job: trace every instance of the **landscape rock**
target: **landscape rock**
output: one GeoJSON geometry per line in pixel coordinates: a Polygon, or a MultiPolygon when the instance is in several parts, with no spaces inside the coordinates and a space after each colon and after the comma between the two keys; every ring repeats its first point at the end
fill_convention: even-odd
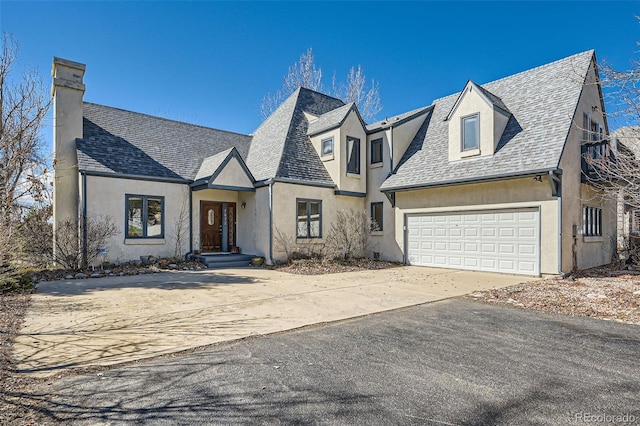
{"type": "Polygon", "coordinates": [[[74,277],[76,279],[84,279],[88,277],[86,274],[79,272],[80,273],[76,273],[74,277]]]}

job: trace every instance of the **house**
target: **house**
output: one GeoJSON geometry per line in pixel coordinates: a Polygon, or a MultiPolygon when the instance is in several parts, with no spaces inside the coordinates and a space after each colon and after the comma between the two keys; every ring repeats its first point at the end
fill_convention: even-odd
{"type": "Polygon", "coordinates": [[[93,214],[114,217],[121,231],[108,242],[109,260],[122,261],[150,254],[161,256],[199,252],[226,252],[239,245],[243,252],[264,256],[268,262],[284,256],[274,245],[275,232],[290,236],[301,246],[321,243],[338,210],[366,210],[380,226],[371,236],[380,258],[418,265],[533,275],[562,273],[608,263],[615,247],[616,212],[582,176],[582,148],[593,132],[608,134],[595,54],[591,50],[486,84],[462,81],[460,92],[434,101],[429,105],[369,125],[362,120],[356,105],[303,88],[297,90],[249,136],[83,102],[85,64],[53,58],[55,180],[54,187],[54,224],[71,217],[81,223],[93,214]],[[185,229],[189,237],[176,238],[185,229]]]}

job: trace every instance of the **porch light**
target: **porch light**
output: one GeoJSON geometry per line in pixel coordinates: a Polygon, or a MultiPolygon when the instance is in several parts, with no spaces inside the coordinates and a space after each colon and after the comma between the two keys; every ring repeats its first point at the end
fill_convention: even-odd
{"type": "Polygon", "coordinates": [[[242,202],[241,204],[241,208],[244,209],[246,208],[246,202],[242,202]]]}

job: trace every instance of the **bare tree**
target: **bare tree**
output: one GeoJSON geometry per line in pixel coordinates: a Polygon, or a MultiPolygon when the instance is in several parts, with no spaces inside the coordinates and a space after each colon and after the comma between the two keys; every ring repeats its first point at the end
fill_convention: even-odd
{"type": "Polygon", "coordinates": [[[367,257],[373,249],[370,240],[371,231],[375,229],[372,219],[366,211],[346,210],[338,210],[336,213],[336,219],[332,223],[326,238],[327,255],[334,258],[339,258],[345,260],[367,257]]]}
{"type": "Polygon", "coordinates": [[[262,119],[266,119],[270,114],[274,112],[283,101],[296,90],[300,87],[304,87],[316,91],[322,91],[322,70],[315,65],[312,48],[308,48],[306,52],[301,55],[298,61],[290,66],[287,73],[284,78],[282,87],[274,93],[268,93],[263,99],[260,108],[262,119]]]}
{"type": "Polygon", "coordinates": [[[379,85],[371,78],[371,84],[367,86],[367,79],[360,65],[357,68],[351,67],[347,76],[347,80],[345,84],[340,84],[336,82],[335,75],[333,81],[333,95],[347,102],[355,102],[359,111],[364,120],[371,120],[376,114],[382,110],[382,106],[379,94],[379,85]]]}
{"type": "MultiPolygon", "coordinates": [[[[260,106],[260,113],[263,120],[273,113],[284,100],[300,87],[304,87],[319,92],[323,92],[322,77],[322,70],[315,65],[313,52],[310,47],[306,52],[302,54],[297,62],[290,66],[280,89],[273,93],[268,93],[263,99],[260,106]]],[[[372,79],[369,86],[360,64],[357,68],[352,67],[349,72],[346,83],[338,83],[334,75],[332,86],[332,94],[346,102],[355,102],[363,118],[369,120],[382,110],[382,106],[379,95],[379,85],[372,79]]]]}
{"type": "Polygon", "coordinates": [[[118,229],[111,217],[107,216],[94,216],[86,218],[86,234],[83,242],[78,242],[78,223],[72,219],[68,219],[62,222],[57,229],[57,237],[55,241],[56,246],[54,252],[54,262],[68,269],[78,269],[91,264],[97,259],[106,243],[108,239],[118,233],[118,229]]]}
{"type": "Polygon", "coordinates": [[[25,209],[35,204],[44,203],[47,187],[46,178],[47,172],[45,162],[41,153],[43,140],[39,134],[51,102],[41,79],[35,70],[28,70],[14,80],[13,74],[18,52],[18,45],[11,35],[2,33],[2,50],[0,60],[0,219],[3,237],[8,242],[0,247],[0,258],[6,261],[16,249],[15,227],[20,221],[25,209]]]}
{"type": "Polygon", "coordinates": [[[181,259],[183,252],[182,253],[184,243],[188,241],[189,233],[189,196],[188,191],[184,191],[180,209],[174,220],[173,238],[174,240],[174,259],[181,259]]]}

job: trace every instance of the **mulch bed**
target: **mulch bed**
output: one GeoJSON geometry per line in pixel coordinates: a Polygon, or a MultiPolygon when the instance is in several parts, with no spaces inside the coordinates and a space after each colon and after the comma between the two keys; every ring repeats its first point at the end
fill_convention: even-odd
{"type": "Polygon", "coordinates": [[[403,266],[399,263],[369,259],[357,259],[341,261],[324,261],[320,259],[296,259],[287,264],[274,265],[272,268],[278,271],[302,275],[319,275],[367,270],[377,270],[403,266]]]}

